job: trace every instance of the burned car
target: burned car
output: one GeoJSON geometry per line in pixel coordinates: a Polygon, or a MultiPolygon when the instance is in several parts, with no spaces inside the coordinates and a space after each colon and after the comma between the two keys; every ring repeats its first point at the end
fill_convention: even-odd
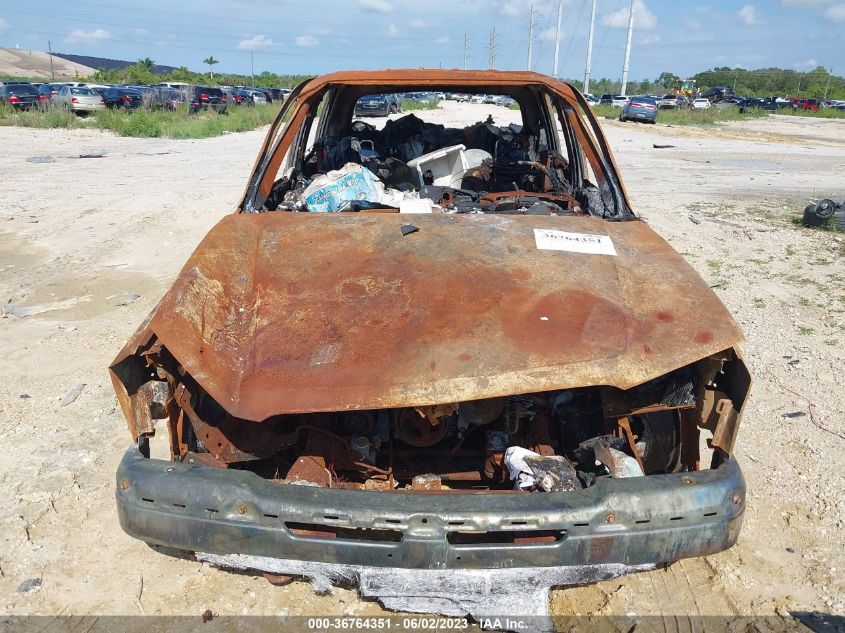
{"type": "Polygon", "coordinates": [[[118,469],[116,495],[121,525],[128,534],[151,543],[187,550],[217,565],[321,579],[354,579],[362,592],[393,608],[463,614],[518,592],[521,603],[542,603],[549,587],[596,581],[730,548],[737,541],[745,505],[745,483],[732,451],[751,379],[737,347],[743,337],[724,305],[680,255],[634,214],[607,142],[583,95],[567,84],[533,72],[415,70],[336,73],[306,81],[292,92],[264,141],[239,207],[210,230],[153,312],[116,358],[109,370],[133,440],[118,469]],[[466,126],[444,127],[409,114],[377,128],[353,117],[357,101],[364,95],[417,91],[505,95],[518,103],[521,122],[498,125],[492,117],[466,126]],[[151,447],[163,441],[163,456],[151,455],[151,447]]]}

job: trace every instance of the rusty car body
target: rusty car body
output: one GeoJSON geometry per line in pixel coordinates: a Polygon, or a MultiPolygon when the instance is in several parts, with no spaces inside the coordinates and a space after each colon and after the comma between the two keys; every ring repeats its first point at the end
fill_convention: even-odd
{"type": "Polygon", "coordinates": [[[308,565],[347,565],[389,573],[399,570],[572,570],[577,573],[549,576],[551,585],[591,581],[728,548],[737,541],[745,504],[745,483],[732,452],[750,378],[737,347],[743,337],[725,307],[682,257],[633,213],[607,142],[584,97],[568,84],[531,72],[398,70],[337,73],[306,81],[292,92],[265,139],[239,207],[210,230],[153,312],[115,359],[109,370],[134,443],[118,468],[116,494],[122,528],[141,540],[221,557],[251,557],[248,566],[308,575],[308,565]],[[380,131],[353,121],[353,106],[362,95],[412,91],[507,95],[519,104],[524,125],[504,128],[487,121],[454,130],[402,117],[380,131]],[[382,200],[358,200],[333,213],[310,213],[304,195],[317,179],[345,165],[346,172],[396,186],[403,196],[424,199],[433,212],[409,214],[382,200]],[[445,187],[412,180],[408,155],[435,154],[455,140],[488,156],[445,187]],[[150,459],[150,437],[167,433],[169,457],[150,459]]]}

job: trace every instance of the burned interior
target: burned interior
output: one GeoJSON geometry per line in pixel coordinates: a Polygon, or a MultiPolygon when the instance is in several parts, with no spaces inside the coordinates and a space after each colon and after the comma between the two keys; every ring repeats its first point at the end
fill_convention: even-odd
{"type": "MultiPolygon", "coordinates": [[[[305,106],[309,113],[303,118],[301,130],[287,152],[275,152],[280,174],[266,196],[251,197],[245,206],[246,211],[347,211],[378,210],[399,212],[494,213],[546,215],[587,214],[616,220],[633,218],[622,198],[618,183],[603,178],[597,183],[593,173],[606,174],[600,147],[584,125],[585,103],[561,99],[539,86],[515,85],[504,90],[502,85],[472,86],[472,93],[494,93],[520,110],[522,123],[497,124],[489,114],[470,126],[457,127],[426,121],[423,113],[409,113],[389,120],[381,128],[355,114],[355,103],[377,89],[388,91],[396,86],[365,86],[333,85],[312,96],[305,106]],[[337,192],[337,179],[342,179],[345,191],[337,192]]],[[[294,93],[291,104],[304,100],[294,93]]],[[[443,89],[467,89],[463,86],[448,86],[443,89]]]]}

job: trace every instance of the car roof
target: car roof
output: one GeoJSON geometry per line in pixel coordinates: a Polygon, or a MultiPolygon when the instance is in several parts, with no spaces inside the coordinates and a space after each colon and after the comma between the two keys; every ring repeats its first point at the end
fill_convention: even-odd
{"type": "Polygon", "coordinates": [[[369,71],[341,71],[310,79],[303,87],[303,93],[317,93],[329,85],[340,84],[362,86],[371,86],[374,92],[390,92],[389,88],[406,87],[408,92],[418,91],[451,90],[451,88],[476,89],[478,94],[487,92],[496,93],[507,87],[523,88],[527,85],[542,85],[551,88],[560,86],[562,82],[549,76],[529,71],[434,69],[392,69],[369,71]]]}

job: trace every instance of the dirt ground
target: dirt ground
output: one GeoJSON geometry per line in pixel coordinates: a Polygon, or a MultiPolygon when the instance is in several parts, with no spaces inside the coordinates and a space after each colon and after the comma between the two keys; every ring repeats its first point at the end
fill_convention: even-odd
{"type": "MultiPolygon", "coordinates": [[[[279,588],[256,576],[230,573],[148,547],[120,531],[114,505],[114,471],[130,439],[106,373],[108,363],[160,297],[201,237],[240,197],[264,131],[193,141],[126,139],[99,132],[0,128],[0,300],[6,306],[53,308],[36,315],[0,319],[0,499],[0,615],[201,614],[207,609],[219,614],[379,614],[383,610],[344,588],[320,597],[303,581],[279,588]],[[76,400],[62,407],[61,400],[78,385],[85,385],[76,400]],[[20,584],[38,578],[41,586],[22,592],[20,584]],[[79,158],[79,154],[102,154],[103,158],[79,158]]],[[[845,615],[845,459],[845,235],[806,230],[791,223],[811,198],[845,193],[845,121],[775,117],[709,130],[603,121],[636,211],[676,248],[716,290],[746,333],[745,353],[755,381],[739,436],[737,454],[748,480],[749,500],[740,542],[730,551],[700,559],[686,560],[662,570],[552,593],[554,614],[667,615],[767,615],[806,610],[845,615]]],[[[482,106],[447,104],[451,111],[430,113],[432,117],[455,116],[474,123],[482,106]]],[[[681,617],[660,630],[690,630],[681,617]]],[[[517,113],[497,108],[497,123],[512,119],[517,113]]]]}
{"type": "Polygon", "coordinates": [[[71,79],[78,78],[83,79],[91,75],[96,70],[85,66],[53,55],[51,68],[51,56],[45,52],[5,48],[0,48],[0,76],[22,77],[40,77],[48,79],[54,76],[59,79],[71,79]]]}

